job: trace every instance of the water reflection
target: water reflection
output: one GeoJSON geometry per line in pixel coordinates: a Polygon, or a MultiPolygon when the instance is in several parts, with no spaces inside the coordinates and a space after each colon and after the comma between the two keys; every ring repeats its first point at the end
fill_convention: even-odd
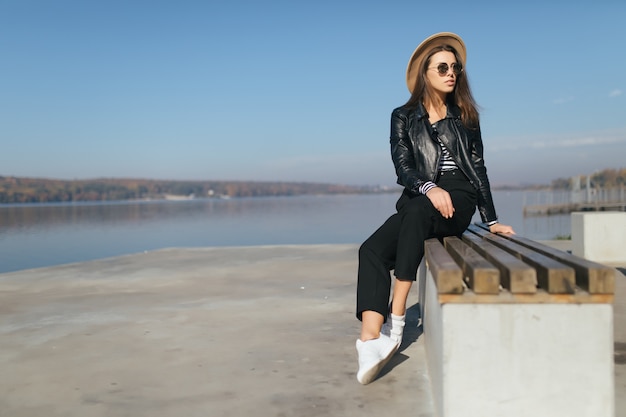
{"type": "Polygon", "coordinates": [[[69,225],[92,224],[104,223],[110,225],[118,225],[127,223],[159,221],[165,218],[177,218],[209,213],[217,207],[222,213],[235,212],[241,209],[241,205],[222,200],[192,200],[188,201],[154,201],[75,204],[18,205],[5,206],[0,208],[0,230],[22,229],[33,227],[46,229],[58,225],[65,227],[69,225]]]}
{"type": "MultiPolygon", "coordinates": [[[[230,199],[209,199],[178,201],[140,201],[134,202],[28,205],[14,205],[0,206],[0,272],[89,260],[171,247],[232,246],[285,244],[361,243],[394,211],[397,193],[390,194],[282,197],[230,199]]],[[[569,215],[522,218],[523,192],[494,192],[494,198],[501,221],[511,224],[519,234],[534,239],[549,239],[570,234],[569,215]]],[[[481,220],[477,214],[473,220],[481,220]]]]}

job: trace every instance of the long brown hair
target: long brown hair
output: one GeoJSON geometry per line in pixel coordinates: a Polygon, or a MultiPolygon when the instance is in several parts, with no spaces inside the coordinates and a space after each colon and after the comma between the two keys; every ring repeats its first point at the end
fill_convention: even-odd
{"type": "MultiPolygon", "coordinates": [[[[479,117],[478,106],[472,95],[471,91],[465,70],[457,76],[454,90],[446,96],[447,105],[457,105],[461,111],[461,119],[464,125],[469,128],[476,128],[479,124],[479,117]]],[[[411,96],[405,106],[413,109],[418,107],[420,103],[425,104],[433,102],[434,92],[426,78],[426,72],[430,64],[430,60],[435,53],[443,51],[452,52],[455,56],[457,62],[461,62],[455,49],[448,45],[441,45],[433,48],[424,57],[421,63],[417,63],[420,69],[416,82],[415,88],[411,96]]]]}

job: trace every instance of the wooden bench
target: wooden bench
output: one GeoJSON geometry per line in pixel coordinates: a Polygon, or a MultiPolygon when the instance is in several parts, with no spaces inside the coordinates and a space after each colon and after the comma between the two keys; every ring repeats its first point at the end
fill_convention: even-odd
{"type": "Polygon", "coordinates": [[[583,416],[614,417],[613,302],[616,270],[519,236],[494,235],[478,225],[471,225],[461,238],[429,239],[425,245],[425,261],[419,270],[419,293],[426,350],[436,412],[439,417],[527,417],[583,416]]]}

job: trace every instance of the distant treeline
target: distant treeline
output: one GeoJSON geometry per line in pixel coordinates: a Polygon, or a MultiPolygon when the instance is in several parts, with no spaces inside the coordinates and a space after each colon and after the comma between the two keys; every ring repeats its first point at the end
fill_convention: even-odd
{"type": "Polygon", "coordinates": [[[574,188],[578,185],[582,188],[586,188],[587,183],[587,179],[589,179],[590,188],[611,188],[625,186],[626,184],[626,168],[622,168],[620,169],[605,169],[589,175],[582,175],[572,178],[561,178],[552,181],[551,188],[556,189],[561,189],[570,190],[574,188]]]}
{"type": "Polygon", "coordinates": [[[0,177],[0,204],[5,203],[73,202],[84,201],[102,201],[159,199],[168,198],[246,197],[261,196],[289,196],[309,194],[345,194],[368,193],[382,191],[380,188],[316,183],[224,181],[181,181],[159,180],[125,179],[64,180],[10,177],[0,177]]]}
{"type": "MultiPolygon", "coordinates": [[[[319,183],[291,182],[220,181],[178,181],[166,180],[120,179],[63,180],[17,177],[0,177],[0,204],[17,203],[100,201],[162,199],[225,197],[288,196],[311,194],[356,194],[391,191],[397,191],[396,188],[368,186],[354,186],[319,183]]],[[[626,186],[626,168],[619,169],[606,169],[590,175],[589,180],[591,187],[608,188],[626,186]]],[[[573,189],[578,185],[585,189],[588,176],[582,175],[577,178],[560,178],[552,181],[549,187],[553,189],[573,189]]],[[[529,185],[522,187],[496,187],[500,189],[532,189],[545,188],[547,185],[529,185]]]]}

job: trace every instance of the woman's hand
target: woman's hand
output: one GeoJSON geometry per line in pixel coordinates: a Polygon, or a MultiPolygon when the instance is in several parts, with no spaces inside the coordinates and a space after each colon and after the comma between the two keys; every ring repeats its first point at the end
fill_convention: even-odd
{"type": "Polygon", "coordinates": [[[499,223],[497,223],[488,227],[491,233],[511,234],[515,234],[515,232],[511,226],[499,223]]]}
{"type": "Polygon", "coordinates": [[[452,217],[455,211],[452,202],[450,195],[447,191],[439,187],[434,187],[425,194],[429,199],[433,205],[440,213],[444,218],[448,219],[452,217]]]}

